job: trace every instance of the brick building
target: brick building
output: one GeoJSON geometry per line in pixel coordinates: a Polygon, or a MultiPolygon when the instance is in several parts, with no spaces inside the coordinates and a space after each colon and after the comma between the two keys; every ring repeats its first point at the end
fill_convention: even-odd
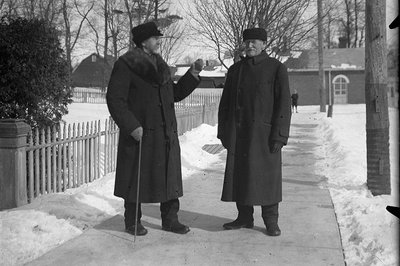
{"type": "MultiPolygon", "coordinates": [[[[365,52],[364,48],[340,48],[336,49],[324,49],[324,63],[325,85],[328,92],[330,91],[335,104],[356,104],[365,102],[365,70],[364,66],[365,62],[365,52]]],[[[318,52],[316,48],[315,50],[305,50],[300,52],[297,57],[290,57],[283,63],[288,67],[290,88],[292,92],[296,89],[299,95],[299,105],[319,105],[319,99],[318,52]]],[[[327,104],[329,101],[329,93],[327,93],[327,104]]]]}

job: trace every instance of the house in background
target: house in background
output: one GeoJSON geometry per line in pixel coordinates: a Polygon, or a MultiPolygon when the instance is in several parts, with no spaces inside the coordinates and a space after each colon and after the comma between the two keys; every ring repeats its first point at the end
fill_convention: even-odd
{"type": "MultiPolygon", "coordinates": [[[[327,103],[329,103],[329,93],[330,91],[334,104],[356,104],[365,102],[365,48],[338,48],[336,49],[324,49],[324,62],[325,86],[327,90],[327,103]]],[[[284,63],[288,69],[290,90],[293,92],[295,88],[299,94],[299,105],[319,105],[319,83],[318,60],[318,49],[313,50],[306,50],[302,51],[295,57],[289,57],[284,63]]]]}
{"type": "Polygon", "coordinates": [[[92,53],[92,54],[84,59],[72,73],[72,87],[93,87],[106,88],[110,77],[114,62],[114,58],[110,55],[105,61],[103,57],[96,53],[92,53]]]}
{"type": "MultiPolygon", "coordinates": [[[[227,70],[222,64],[216,65],[209,65],[207,60],[206,65],[203,70],[199,74],[201,78],[200,85],[199,83],[198,88],[207,89],[211,89],[218,88],[222,89],[225,83],[225,79],[227,70]]],[[[176,71],[172,78],[176,82],[183,76],[190,67],[190,64],[176,64],[176,71]]],[[[233,59],[224,59],[224,64],[229,67],[233,63],[233,59]]]]}
{"type": "MultiPolygon", "coordinates": [[[[327,103],[329,103],[330,94],[334,104],[354,104],[365,103],[365,47],[361,48],[346,48],[324,49],[323,53],[325,81],[325,87],[327,91],[327,103]]],[[[288,69],[289,81],[290,88],[292,92],[296,89],[299,94],[299,105],[319,105],[319,83],[318,60],[318,49],[313,50],[306,50],[294,53],[289,57],[282,60],[288,69]]],[[[388,102],[390,107],[398,107],[398,50],[390,50],[388,54],[388,102]]]]}

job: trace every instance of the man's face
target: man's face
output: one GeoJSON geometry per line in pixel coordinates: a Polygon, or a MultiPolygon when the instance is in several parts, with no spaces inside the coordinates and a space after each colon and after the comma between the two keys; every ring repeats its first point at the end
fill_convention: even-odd
{"type": "Polygon", "coordinates": [[[158,52],[160,45],[160,39],[158,36],[154,36],[147,39],[148,40],[143,41],[142,46],[143,44],[143,49],[147,51],[149,53],[153,54],[158,53],[158,52]]]}
{"type": "Polygon", "coordinates": [[[246,55],[249,57],[253,57],[259,55],[266,47],[266,46],[265,42],[257,39],[251,39],[245,41],[245,47],[246,55]]]}

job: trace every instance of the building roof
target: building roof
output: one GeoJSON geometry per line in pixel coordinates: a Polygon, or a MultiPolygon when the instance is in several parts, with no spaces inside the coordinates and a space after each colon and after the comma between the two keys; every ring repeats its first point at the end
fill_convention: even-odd
{"type": "MultiPolygon", "coordinates": [[[[336,48],[334,49],[324,49],[324,63],[323,65],[325,69],[329,68],[332,69],[336,68],[343,69],[365,69],[365,48],[336,48]]],[[[303,50],[299,57],[291,57],[287,59],[284,63],[288,69],[318,69],[318,52],[317,48],[312,50],[303,50]]]]}
{"type": "Polygon", "coordinates": [[[78,66],[72,73],[72,80],[73,86],[80,87],[100,87],[107,86],[108,82],[112,69],[113,64],[112,62],[112,58],[108,57],[104,65],[104,57],[101,56],[95,53],[94,53],[82,60],[82,61],[78,66]]]}

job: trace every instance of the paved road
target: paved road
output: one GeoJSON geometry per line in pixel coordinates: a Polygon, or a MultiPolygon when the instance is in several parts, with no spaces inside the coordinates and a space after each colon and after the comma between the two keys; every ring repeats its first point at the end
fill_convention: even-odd
{"type": "MultiPolygon", "coordinates": [[[[133,237],[123,232],[123,215],[118,215],[76,237],[27,265],[199,265],[325,265],[345,265],[337,222],[328,190],[323,188],[324,177],[315,174],[315,163],[324,158],[317,158],[313,150],[318,148],[319,141],[315,134],[316,126],[315,121],[310,119],[308,114],[294,114],[292,119],[291,136],[288,146],[284,147],[283,170],[283,201],[280,205],[280,225],[282,232],[281,237],[270,237],[265,234],[260,207],[255,207],[255,228],[230,231],[223,230],[222,224],[236,218],[235,204],[221,202],[220,198],[223,180],[224,163],[214,164],[203,174],[194,175],[184,182],[184,196],[181,200],[180,220],[191,227],[191,231],[186,235],[175,235],[161,230],[159,208],[158,204],[146,204],[143,208],[143,224],[150,230],[146,236],[137,238],[137,242],[133,244],[133,237]]],[[[226,150],[218,154],[223,160],[226,156],[226,150]]]]}

